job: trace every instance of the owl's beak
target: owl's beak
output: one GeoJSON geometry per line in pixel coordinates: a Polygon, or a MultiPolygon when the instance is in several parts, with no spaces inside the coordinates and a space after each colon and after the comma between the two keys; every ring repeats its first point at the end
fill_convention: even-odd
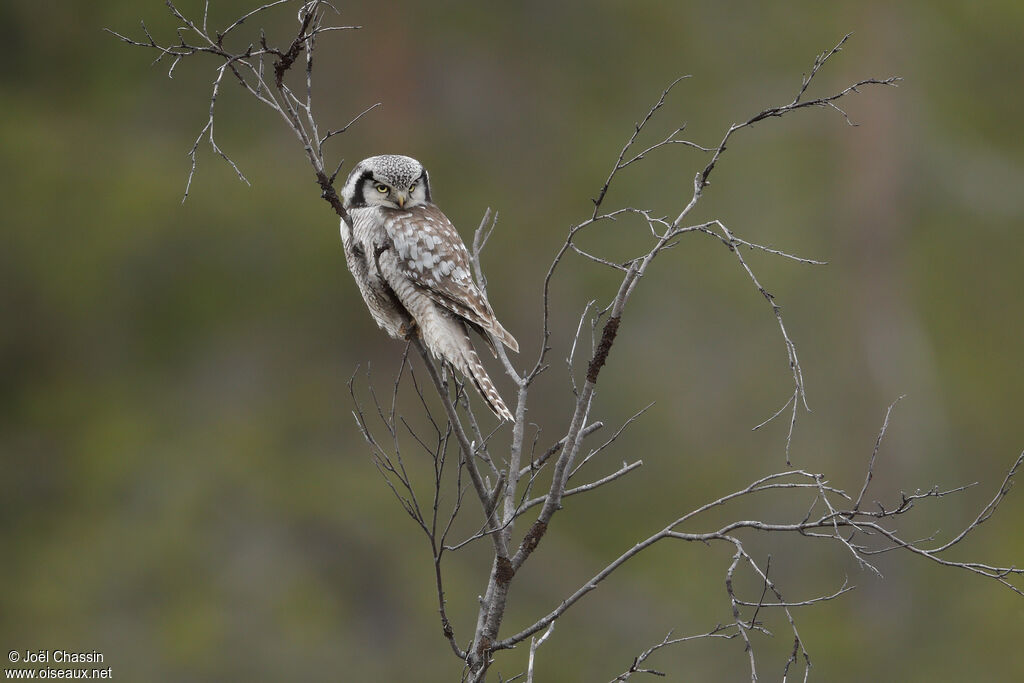
{"type": "Polygon", "coordinates": [[[396,197],[396,201],[400,208],[404,208],[404,204],[407,198],[407,193],[403,192],[399,192],[396,197]]]}

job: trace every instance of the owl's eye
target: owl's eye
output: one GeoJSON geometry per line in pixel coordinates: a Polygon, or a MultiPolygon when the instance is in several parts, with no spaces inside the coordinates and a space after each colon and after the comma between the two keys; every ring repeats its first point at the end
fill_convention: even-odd
{"type": "Polygon", "coordinates": [[[408,192],[411,193],[416,189],[417,185],[417,183],[414,183],[409,186],[408,192]]]}
{"type": "Polygon", "coordinates": [[[376,188],[378,192],[384,194],[388,192],[389,190],[388,186],[387,186],[383,184],[377,184],[376,188]]]}

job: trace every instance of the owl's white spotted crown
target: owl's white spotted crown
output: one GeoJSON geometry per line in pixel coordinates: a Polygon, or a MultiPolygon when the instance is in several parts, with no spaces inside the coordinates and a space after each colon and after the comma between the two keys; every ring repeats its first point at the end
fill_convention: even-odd
{"type": "Polygon", "coordinates": [[[389,183],[395,186],[406,187],[421,176],[424,170],[422,164],[414,158],[401,155],[379,155],[364,160],[358,165],[372,172],[375,178],[389,183]]]}

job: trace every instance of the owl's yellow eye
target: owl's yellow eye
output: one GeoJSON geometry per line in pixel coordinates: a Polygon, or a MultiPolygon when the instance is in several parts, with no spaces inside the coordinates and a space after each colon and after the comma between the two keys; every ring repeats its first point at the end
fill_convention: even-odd
{"type": "Polygon", "coordinates": [[[416,189],[417,183],[414,183],[409,186],[408,192],[411,193],[416,189]]]}
{"type": "Polygon", "coordinates": [[[377,184],[376,188],[378,192],[384,194],[388,192],[389,190],[388,186],[387,186],[383,184],[377,184]]]}

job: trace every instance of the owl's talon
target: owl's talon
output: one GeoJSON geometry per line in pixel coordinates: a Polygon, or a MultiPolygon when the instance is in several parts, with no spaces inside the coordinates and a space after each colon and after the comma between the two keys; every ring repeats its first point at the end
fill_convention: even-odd
{"type": "Polygon", "coordinates": [[[374,253],[375,259],[379,261],[380,256],[389,249],[393,247],[393,243],[390,237],[385,237],[381,244],[376,247],[374,253]]]}
{"type": "Polygon", "coordinates": [[[409,341],[413,341],[419,335],[418,327],[414,321],[406,321],[401,324],[398,331],[404,340],[409,341]]]}

